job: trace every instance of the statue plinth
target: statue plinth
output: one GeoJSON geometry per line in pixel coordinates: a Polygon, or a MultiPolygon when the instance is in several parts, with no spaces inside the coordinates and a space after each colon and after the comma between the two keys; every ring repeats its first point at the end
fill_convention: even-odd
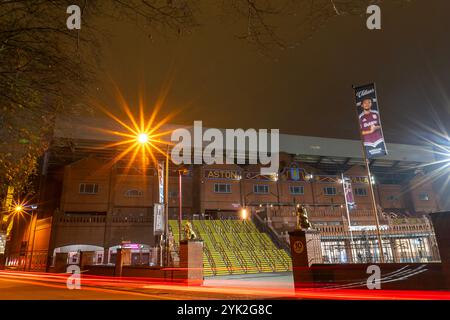
{"type": "Polygon", "coordinates": [[[321,263],[322,259],[320,243],[320,234],[318,231],[309,229],[298,229],[289,232],[294,281],[296,288],[313,287],[313,274],[310,266],[314,263],[321,263]]]}
{"type": "Polygon", "coordinates": [[[183,275],[183,278],[187,279],[187,285],[203,285],[203,240],[194,239],[192,240],[180,240],[180,248],[179,255],[180,261],[179,265],[180,267],[180,271],[183,275]]]}

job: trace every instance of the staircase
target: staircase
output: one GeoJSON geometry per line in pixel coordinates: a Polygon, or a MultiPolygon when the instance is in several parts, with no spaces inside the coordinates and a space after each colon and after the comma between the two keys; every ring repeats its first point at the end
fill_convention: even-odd
{"type": "MultiPolygon", "coordinates": [[[[204,241],[204,252],[203,256],[204,272],[204,276],[214,276],[240,274],[251,274],[263,272],[283,272],[292,270],[291,259],[287,253],[282,249],[278,249],[267,234],[260,232],[256,227],[253,222],[245,220],[194,220],[192,224],[197,236],[204,241]]],[[[174,236],[174,241],[178,243],[178,221],[174,220],[169,220],[169,227],[174,236]]]]}

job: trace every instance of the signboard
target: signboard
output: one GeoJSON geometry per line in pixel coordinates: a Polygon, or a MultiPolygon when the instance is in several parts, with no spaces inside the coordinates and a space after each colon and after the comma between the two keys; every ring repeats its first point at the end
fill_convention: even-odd
{"type": "Polygon", "coordinates": [[[369,180],[367,176],[355,176],[350,178],[352,183],[355,184],[368,184],[369,182],[369,180]]]}
{"type": "Polygon", "coordinates": [[[164,233],[165,222],[164,219],[164,205],[159,203],[155,203],[154,206],[154,235],[160,235],[164,233]]]}
{"type": "Polygon", "coordinates": [[[237,170],[227,170],[211,169],[208,169],[204,170],[204,177],[207,179],[214,179],[233,180],[240,180],[241,175],[239,171],[237,170]]]}
{"type": "Polygon", "coordinates": [[[381,156],[387,155],[387,151],[385,143],[382,129],[375,84],[366,85],[354,88],[361,138],[365,149],[366,157],[369,159],[381,156]]]}
{"type": "Polygon", "coordinates": [[[158,181],[159,189],[158,187],[159,193],[159,203],[163,204],[164,202],[164,162],[160,161],[157,164],[158,177],[158,181]]]}
{"type": "Polygon", "coordinates": [[[6,234],[2,231],[0,229],[0,254],[4,254],[5,253],[6,239],[6,234]]]}

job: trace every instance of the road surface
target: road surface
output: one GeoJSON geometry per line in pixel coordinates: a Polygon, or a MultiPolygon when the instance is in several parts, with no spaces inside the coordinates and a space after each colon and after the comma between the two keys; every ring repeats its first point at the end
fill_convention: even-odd
{"type": "Polygon", "coordinates": [[[289,274],[281,275],[277,274],[246,277],[233,277],[217,278],[206,280],[202,286],[188,286],[180,284],[158,281],[154,279],[142,278],[121,278],[94,276],[82,274],[79,283],[79,289],[68,289],[77,283],[70,274],[60,274],[29,272],[10,271],[1,270],[0,275],[0,300],[75,300],[79,299],[86,300],[206,300],[231,300],[238,299],[243,300],[266,299],[342,299],[363,300],[410,299],[450,300],[450,291],[407,291],[367,290],[343,289],[337,290],[305,289],[295,292],[289,274]]]}

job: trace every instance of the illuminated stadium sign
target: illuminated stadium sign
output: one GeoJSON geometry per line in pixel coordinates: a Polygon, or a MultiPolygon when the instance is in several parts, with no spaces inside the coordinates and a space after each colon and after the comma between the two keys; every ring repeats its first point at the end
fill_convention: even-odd
{"type": "Polygon", "coordinates": [[[208,169],[204,171],[204,177],[208,179],[216,179],[235,180],[240,180],[241,176],[239,171],[237,170],[224,170],[212,169],[208,169]]]}

